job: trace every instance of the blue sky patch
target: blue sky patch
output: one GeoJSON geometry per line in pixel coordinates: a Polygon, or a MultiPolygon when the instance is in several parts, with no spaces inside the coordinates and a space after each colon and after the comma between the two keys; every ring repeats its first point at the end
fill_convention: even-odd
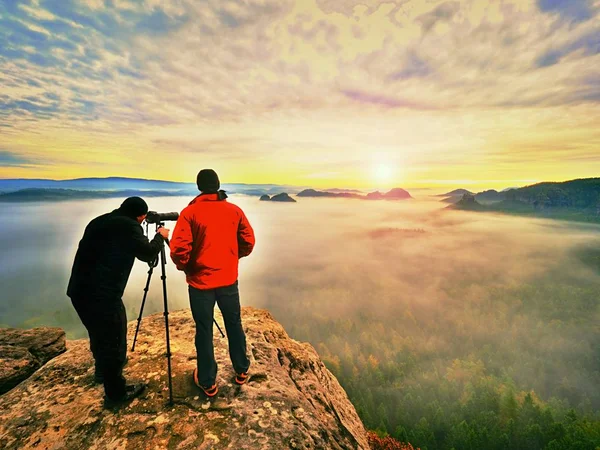
{"type": "Polygon", "coordinates": [[[543,12],[552,13],[558,13],[562,18],[577,21],[584,21],[590,19],[593,15],[591,4],[590,0],[538,0],[538,6],[543,12]]]}
{"type": "Polygon", "coordinates": [[[537,67],[545,67],[553,65],[559,62],[560,59],[576,51],[581,50],[584,56],[592,56],[600,53],[600,33],[596,32],[594,33],[590,33],[568,44],[550,50],[540,56],[536,62],[537,67]]]}
{"type": "Polygon", "coordinates": [[[0,165],[5,166],[22,167],[30,165],[34,165],[37,163],[31,160],[16,153],[1,149],[0,150],[0,165]]]}

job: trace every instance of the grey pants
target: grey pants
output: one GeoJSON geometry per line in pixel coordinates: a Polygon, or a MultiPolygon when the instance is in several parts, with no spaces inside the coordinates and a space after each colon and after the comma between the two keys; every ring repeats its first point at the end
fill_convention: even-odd
{"type": "Polygon", "coordinates": [[[217,372],[217,366],[214,355],[213,338],[213,329],[214,307],[217,302],[223,316],[228,340],[230,357],[235,373],[247,372],[250,364],[246,351],[246,339],[242,326],[238,282],[231,285],[214,289],[200,290],[189,285],[190,306],[196,325],[195,345],[197,352],[198,382],[203,386],[209,387],[215,384],[217,372]]]}

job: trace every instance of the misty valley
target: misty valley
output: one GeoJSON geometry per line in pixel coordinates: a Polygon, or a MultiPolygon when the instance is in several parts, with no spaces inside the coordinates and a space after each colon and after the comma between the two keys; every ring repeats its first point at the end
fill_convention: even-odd
{"type": "MultiPolygon", "coordinates": [[[[240,263],[240,291],[242,304],[268,309],[294,339],[310,342],[345,389],[367,427],[423,449],[593,449],[600,436],[600,225],[445,209],[443,203],[423,197],[401,202],[362,202],[341,198],[303,198],[294,204],[263,202],[254,197],[233,194],[229,200],[241,206],[256,231],[256,251],[240,263]]],[[[118,207],[119,198],[53,203],[4,204],[0,214],[2,224],[0,277],[1,281],[0,326],[32,327],[44,325],[64,327],[70,339],[87,337],[65,292],[76,246],[89,219],[118,207]]],[[[129,320],[137,318],[148,266],[137,260],[124,297],[129,320]]],[[[168,262],[167,277],[171,310],[189,307],[184,276],[168,262]]],[[[179,211],[190,201],[190,197],[160,197],[147,200],[152,210],[179,211]]],[[[158,276],[150,288],[146,315],[163,310],[158,276]]]]}

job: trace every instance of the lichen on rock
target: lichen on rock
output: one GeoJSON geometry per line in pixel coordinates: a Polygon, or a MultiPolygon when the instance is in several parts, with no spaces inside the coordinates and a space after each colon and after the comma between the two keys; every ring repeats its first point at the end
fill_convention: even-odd
{"type": "Polygon", "coordinates": [[[65,332],[59,328],[42,327],[25,330],[14,328],[0,328],[0,394],[7,392],[26,379],[40,367],[54,357],[66,351],[65,340],[65,332]]]}
{"type": "MultiPolygon", "coordinates": [[[[118,408],[105,408],[102,386],[93,384],[93,361],[86,340],[68,341],[66,353],[52,360],[27,380],[0,398],[0,448],[123,449],[257,449],[311,448],[316,449],[368,449],[366,431],[346,394],[335,378],[326,368],[312,346],[292,340],[267,311],[244,306],[242,313],[251,364],[249,381],[244,386],[236,386],[227,348],[227,340],[214,332],[215,355],[219,368],[217,379],[219,394],[209,401],[192,382],[191,373],[196,364],[194,341],[195,326],[189,310],[172,311],[169,316],[172,354],[174,404],[169,406],[164,321],[161,313],[143,319],[135,353],[129,353],[129,361],[124,372],[128,381],[143,380],[149,384],[142,396],[118,408]]],[[[130,322],[129,342],[136,324],[130,322]]],[[[216,318],[223,329],[221,315],[216,311],[216,318]]]]}

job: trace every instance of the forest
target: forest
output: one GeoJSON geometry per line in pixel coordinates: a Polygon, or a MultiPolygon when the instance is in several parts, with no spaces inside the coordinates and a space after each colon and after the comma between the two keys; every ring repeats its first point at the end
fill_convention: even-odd
{"type": "Polygon", "coordinates": [[[294,323],[285,326],[294,338],[311,342],[345,389],[367,427],[423,450],[442,449],[597,449],[600,445],[600,339],[599,317],[600,287],[592,283],[573,284],[555,274],[528,285],[490,288],[486,295],[472,296],[473,286],[454,286],[448,294],[454,301],[442,309],[400,307],[392,315],[387,307],[384,314],[378,312],[376,301],[352,318],[340,318],[315,315],[300,308],[294,311],[294,323]]]}

